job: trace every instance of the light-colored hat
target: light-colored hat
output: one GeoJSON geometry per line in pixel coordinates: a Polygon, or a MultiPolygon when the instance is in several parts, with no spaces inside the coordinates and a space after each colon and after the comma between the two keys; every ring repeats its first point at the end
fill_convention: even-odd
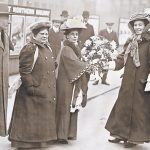
{"type": "MultiPolygon", "coordinates": [[[[150,19],[148,14],[140,13],[142,14],[138,14],[132,15],[128,24],[129,28],[133,33],[134,31],[133,27],[134,29],[133,25],[134,27],[134,22],[139,20],[143,20],[143,21],[145,24],[146,27],[149,23],[150,25],[150,19]]],[[[146,29],[147,31],[147,28],[145,28],[144,31],[144,33],[146,29]]],[[[148,27],[149,29],[149,26],[148,27]]]]}
{"type": "Polygon", "coordinates": [[[50,28],[51,26],[51,22],[49,21],[38,21],[40,22],[36,22],[30,25],[30,29],[31,31],[41,28],[45,27],[46,28],[50,28]]]}
{"type": "Polygon", "coordinates": [[[77,19],[69,19],[61,25],[60,29],[63,30],[76,29],[85,29],[86,27],[84,23],[77,19]]]}

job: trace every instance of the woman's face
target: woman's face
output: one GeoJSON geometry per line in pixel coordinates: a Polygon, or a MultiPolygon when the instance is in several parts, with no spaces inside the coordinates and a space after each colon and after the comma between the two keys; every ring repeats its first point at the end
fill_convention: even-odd
{"type": "Polygon", "coordinates": [[[140,21],[135,21],[134,24],[134,28],[135,34],[140,35],[141,35],[145,27],[145,25],[143,21],[139,20],[140,21]]]}
{"type": "Polygon", "coordinates": [[[42,29],[35,37],[35,39],[41,43],[47,43],[48,41],[48,30],[46,29],[42,29]]]}
{"type": "Polygon", "coordinates": [[[78,39],[78,31],[76,30],[72,30],[67,36],[67,38],[70,42],[77,43],[78,39]]]}

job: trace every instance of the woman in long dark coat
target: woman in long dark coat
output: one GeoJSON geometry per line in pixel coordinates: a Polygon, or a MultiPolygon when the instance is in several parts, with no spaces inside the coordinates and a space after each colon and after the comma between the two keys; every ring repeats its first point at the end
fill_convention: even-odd
{"type": "MultiPolygon", "coordinates": [[[[83,23],[79,23],[78,21],[71,19],[73,20],[70,19],[61,26],[61,29],[65,31],[66,39],[64,42],[64,46],[61,53],[59,67],[58,71],[57,86],[57,106],[56,110],[57,110],[56,116],[57,120],[57,131],[58,141],[61,143],[66,144],[69,142],[66,140],[75,140],[77,135],[77,124],[78,110],[77,110],[73,113],[70,112],[72,97],[73,99],[73,93],[77,93],[79,92],[74,91],[74,85],[77,85],[77,91],[80,86],[79,84],[81,83],[83,88],[82,88],[84,92],[83,92],[86,96],[87,88],[87,84],[86,79],[81,81],[80,83],[79,81],[80,79],[86,77],[85,74],[86,70],[88,69],[88,65],[84,62],[81,61],[81,51],[78,45],[78,36],[79,32],[83,27],[84,29],[83,23]],[[85,81],[84,84],[82,81],[85,81]]],[[[86,102],[85,100],[82,104],[83,108],[84,107],[86,102]]]]}
{"type": "Polygon", "coordinates": [[[50,26],[50,22],[39,22],[34,24],[31,28],[33,35],[33,39],[26,45],[22,48],[19,58],[19,69],[21,77],[22,84],[18,90],[16,95],[14,107],[10,126],[9,133],[9,140],[11,141],[12,147],[21,148],[35,148],[46,147],[55,140],[57,139],[56,128],[55,116],[56,106],[56,86],[54,58],[52,52],[51,48],[49,47],[48,40],[48,30],[50,26]]]}
{"type": "MultiPolygon", "coordinates": [[[[105,127],[110,133],[111,137],[112,136],[116,138],[108,141],[114,143],[118,143],[124,141],[126,148],[136,146],[134,145],[150,141],[150,91],[145,92],[145,86],[150,83],[147,81],[148,75],[150,78],[150,35],[148,29],[150,26],[149,21],[146,15],[142,14],[138,14],[133,16],[129,22],[129,27],[133,34],[132,38],[128,39],[124,47],[124,52],[119,56],[115,62],[115,70],[118,70],[124,67],[124,73],[121,86],[119,93],[118,98],[111,112],[105,127]]],[[[111,62],[109,67],[112,67],[113,63],[111,62]]]]}

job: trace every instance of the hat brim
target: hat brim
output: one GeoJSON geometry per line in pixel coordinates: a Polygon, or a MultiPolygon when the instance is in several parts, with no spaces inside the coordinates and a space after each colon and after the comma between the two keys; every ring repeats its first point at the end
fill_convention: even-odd
{"type": "Polygon", "coordinates": [[[82,29],[86,29],[86,27],[73,27],[71,28],[60,28],[60,30],[65,31],[66,30],[70,30],[77,29],[78,30],[82,29]]]}
{"type": "Polygon", "coordinates": [[[63,17],[61,16],[65,17],[68,17],[70,15],[66,15],[62,14],[59,16],[63,17]]]}
{"type": "Polygon", "coordinates": [[[64,21],[58,20],[52,20],[53,24],[54,22],[57,23],[62,23],[64,21]]]}
{"type": "Polygon", "coordinates": [[[67,21],[62,24],[60,28],[61,30],[65,30],[78,29],[85,29],[86,27],[82,22],[76,19],[68,19],[67,21]]]}

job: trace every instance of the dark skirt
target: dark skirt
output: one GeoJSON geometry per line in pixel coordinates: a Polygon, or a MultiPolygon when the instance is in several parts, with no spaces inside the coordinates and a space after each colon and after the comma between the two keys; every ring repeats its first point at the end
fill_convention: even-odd
{"type": "Polygon", "coordinates": [[[15,141],[11,141],[11,146],[15,148],[46,148],[50,146],[52,144],[56,143],[56,141],[54,140],[50,141],[42,142],[29,142],[15,141]]]}

